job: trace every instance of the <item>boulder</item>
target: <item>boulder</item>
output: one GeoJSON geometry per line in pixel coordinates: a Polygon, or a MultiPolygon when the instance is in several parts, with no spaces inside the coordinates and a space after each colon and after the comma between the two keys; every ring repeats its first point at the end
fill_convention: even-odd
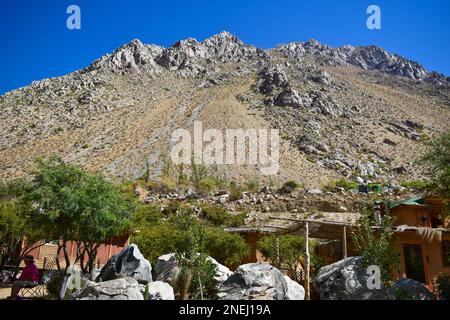
{"type": "Polygon", "coordinates": [[[147,285],[147,289],[148,293],[147,300],[175,300],[174,291],[172,287],[167,283],[159,281],[155,281],[153,282],[152,282],[147,285]]]}
{"type": "Polygon", "coordinates": [[[219,263],[214,259],[211,256],[206,259],[216,266],[216,273],[214,277],[214,278],[216,282],[216,287],[218,290],[218,287],[230,277],[233,273],[229,268],[219,263]]]}
{"type": "Polygon", "coordinates": [[[156,261],[153,272],[153,277],[155,281],[160,281],[172,284],[176,282],[180,269],[174,253],[170,253],[160,256],[156,261]]]}
{"type": "Polygon", "coordinates": [[[410,120],[405,120],[401,121],[391,122],[387,128],[390,131],[397,134],[402,135],[410,139],[417,141],[421,139],[422,135],[416,130],[420,130],[424,127],[422,125],[417,123],[410,120]]]}
{"type": "Polygon", "coordinates": [[[239,266],[236,270],[222,285],[217,293],[216,298],[220,300],[285,300],[302,298],[302,288],[286,280],[285,276],[276,268],[266,263],[251,263],[239,266]]]}
{"type": "Polygon", "coordinates": [[[140,283],[146,284],[152,281],[152,268],[150,262],[146,259],[143,256],[136,245],[132,244],[125,248],[118,254],[111,257],[96,278],[96,282],[113,280],[119,277],[132,277],[140,283]]]}
{"type": "Polygon", "coordinates": [[[304,300],[305,295],[305,291],[303,287],[298,282],[294,281],[287,276],[284,276],[285,280],[286,280],[287,286],[286,300],[304,300]]]}
{"type": "Polygon", "coordinates": [[[273,103],[277,106],[301,107],[303,105],[302,100],[298,92],[292,88],[288,88],[279,94],[273,103]]]}
{"type": "Polygon", "coordinates": [[[143,296],[140,290],[140,285],[136,280],[132,278],[127,277],[125,278],[119,278],[114,280],[106,281],[98,283],[89,281],[85,289],[83,289],[77,297],[78,300],[144,300],[143,296]]]}
{"type": "Polygon", "coordinates": [[[258,87],[260,93],[265,94],[272,94],[276,90],[280,89],[285,88],[289,85],[287,78],[282,69],[278,66],[270,66],[265,68],[259,73],[260,79],[258,87]]]}
{"type": "Polygon", "coordinates": [[[407,173],[407,171],[406,167],[402,165],[403,166],[399,166],[393,169],[395,173],[399,174],[403,174],[407,173]]]}
{"type": "Polygon", "coordinates": [[[367,285],[369,276],[362,264],[362,257],[350,257],[320,269],[318,274],[313,283],[319,292],[321,300],[385,300],[389,299],[393,300],[397,299],[428,300],[435,300],[435,296],[421,283],[414,280],[405,278],[395,281],[392,287],[386,289],[382,284],[381,289],[369,289],[367,285]]]}
{"type": "Polygon", "coordinates": [[[385,288],[382,286],[380,290],[374,289],[369,289],[367,285],[368,284],[369,276],[362,264],[362,257],[350,257],[321,268],[313,282],[320,295],[320,300],[384,300],[387,298],[385,288]]]}
{"type": "Polygon", "coordinates": [[[430,290],[426,288],[424,284],[414,280],[405,278],[395,281],[393,286],[388,289],[389,295],[392,298],[401,300],[402,299],[425,300],[436,300],[435,296],[430,290]]]}
{"type": "Polygon", "coordinates": [[[4,270],[0,271],[0,285],[7,285],[12,283],[13,281],[13,272],[7,270],[4,270]]]}

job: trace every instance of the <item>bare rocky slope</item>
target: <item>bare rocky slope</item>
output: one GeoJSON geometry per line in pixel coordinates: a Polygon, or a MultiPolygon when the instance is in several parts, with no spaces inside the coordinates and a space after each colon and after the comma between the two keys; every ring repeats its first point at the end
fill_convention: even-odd
{"type": "MultiPolygon", "coordinates": [[[[159,175],[170,144],[171,133],[178,128],[192,129],[194,121],[201,120],[204,128],[278,128],[282,136],[280,172],[276,178],[281,180],[294,179],[312,188],[339,177],[367,176],[382,180],[396,181],[420,177],[422,171],[414,162],[424,150],[424,143],[436,134],[450,129],[450,79],[435,72],[428,72],[419,64],[374,46],[332,48],[313,40],[282,45],[270,50],[259,49],[244,43],[227,31],[200,42],[192,38],[180,41],[168,48],[145,44],[135,40],[100,58],[86,68],[61,77],[42,80],[0,96],[0,180],[28,175],[36,157],[57,154],[72,163],[122,179],[138,178],[148,169],[155,176],[159,175]]],[[[224,166],[225,174],[239,180],[262,179],[257,166],[224,166]]]]}

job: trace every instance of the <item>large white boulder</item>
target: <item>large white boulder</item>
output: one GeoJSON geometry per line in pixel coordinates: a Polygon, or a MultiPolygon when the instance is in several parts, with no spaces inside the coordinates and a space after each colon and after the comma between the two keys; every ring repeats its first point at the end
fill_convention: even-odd
{"type": "Polygon", "coordinates": [[[266,263],[252,263],[239,266],[236,270],[222,285],[217,293],[216,298],[220,300],[290,300],[296,299],[300,300],[304,298],[304,289],[298,284],[294,284],[292,280],[288,278],[289,282],[280,270],[266,263]]]}
{"type": "Polygon", "coordinates": [[[147,287],[148,295],[147,300],[175,300],[173,288],[167,283],[159,281],[155,281],[148,284],[147,283],[147,287]]]}
{"type": "Polygon", "coordinates": [[[136,279],[139,283],[146,284],[152,281],[152,268],[150,263],[141,253],[139,249],[134,243],[125,248],[118,254],[111,257],[102,269],[96,279],[97,282],[102,281],[107,281],[115,279],[119,277],[130,277],[136,279]]]}
{"type": "Polygon", "coordinates": [[[144,300],[143,296],[140,290],[141,286],[135,279],[127,277],[128,278],[120,278],[113,280],[101,282],[95,282],[89,281],[86,287],[78,294],[77,299],[82,300],[144,300]]]}

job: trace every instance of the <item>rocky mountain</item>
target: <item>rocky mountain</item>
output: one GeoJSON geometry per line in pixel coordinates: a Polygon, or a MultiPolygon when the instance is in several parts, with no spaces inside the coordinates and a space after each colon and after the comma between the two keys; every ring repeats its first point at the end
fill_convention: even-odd
{"type": "MultiPolygon", "coordinates": [[[[257,48],[246,44],[228,32],[223,32],[200,42],[192,38],[180,41],[167,48],[155,45],[147,45],[136,39],[95,61],[86,68],[61,77],[41,80],[0,96],[0,180],[27,175],[36,157],[57,153],[70,162],[123,179],[136,178],[148,170],[155,175],[159,175],[169,149],[171,133],[178,128],[192,129],[194,121],[202,121],[203,127],[224,130],[228,128],[278,128],[281,134],[280,173],[274,179],[303,181],[308,186],[317,186],[329,180],[344,176],[354,178],[358,176],[386,180],[414,179],[422,173],[413,161],[424,151],[424,142],[436,134],[450,129],[450,78],[435,72],[428,72],[419,64],[374,46],[333,48],[313,40],[282,45],[270,50],[257,48]]],[[[225,166],[221,168],[228,176],[238,179],[263,179],[256,165],[225,166]]]]}
{"type": "Polygon", "coordinates": [[[406,77],[417,80],[419,79],[444,85],[447,84],[450,79],[441,74],[434,72],[428,73],[423,66],[416,62],[407,59],[396,54],[391,54],[382,48],[375,46],[362,46],[356,47],[348,45],[337,48],[333,48],[314,40],[308,40],[310,41],[293,43],[278,46],[275,50],[290,58],[302,58],[306,56],[312,56],[323,65],[330,65],[341,66],[352,65],[367,70],[374,70],[393,75],[406,77]]]}

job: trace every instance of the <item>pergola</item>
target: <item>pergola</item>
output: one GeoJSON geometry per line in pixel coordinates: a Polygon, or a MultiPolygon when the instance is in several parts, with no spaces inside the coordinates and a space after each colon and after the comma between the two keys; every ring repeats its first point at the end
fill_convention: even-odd
{"type": "Polygon", "coordinates": [[[230,228],[226,231],[239,233],[248,232],[246,233],[258,232],[264,234],[289,235],[294,235],[303,236],[305,239],[305,256],[306,260],[305,273],[305,299],[310,299],[310,289],[309,285],[310,279],[310,263],[309,242],[309,238],[333,240],[342,240],[344,258],[347,258],[347,242],[348,234],[355,230],[356,226],[355,222],[347,222],[322,219],[312,219],[286,218],[271,216],[268,219],[286,222],[290,224],[286,226],[274,225],[266,225],[261,227],[245,228],[230,228]]]}

